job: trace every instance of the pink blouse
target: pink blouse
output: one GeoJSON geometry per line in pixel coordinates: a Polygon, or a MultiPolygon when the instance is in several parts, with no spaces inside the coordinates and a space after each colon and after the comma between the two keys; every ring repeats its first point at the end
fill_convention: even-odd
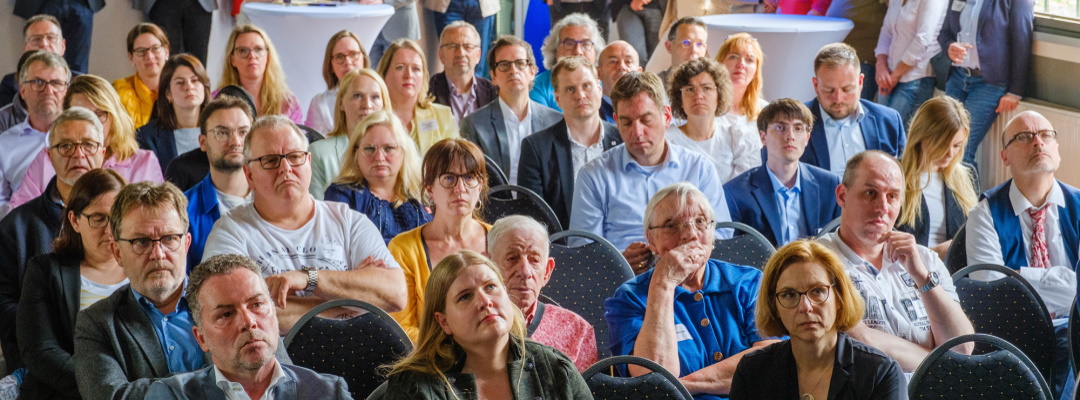
{"type": "MultiPolygon", "coordinates": [[[[164,178],[155,154],[148,150],[138,149],[132,157],[122,161],[116,161],[115,156],[105,160],[102,167],[114,170],[126,179],[128,183],[133,183],[145,181],[163,182],[164,178]]],[[[54,168],[49,160],[47,148],[42,150],[31,163],[21,185],[12,195],[9,205],[9,209],[13,209],[18,206],[41,195],[50,181],[56,174],[54,168]]]]}
{"type": "Polygon", "coordinates": [[[580,316],[573,312],[554,305],[545,304],[545,309],[541,320],[530,339],[539,343],[555,348],[567,356],[575,365],[580,373],[598,361],[598,353],[594,330],[592,326],[580,316]]]}

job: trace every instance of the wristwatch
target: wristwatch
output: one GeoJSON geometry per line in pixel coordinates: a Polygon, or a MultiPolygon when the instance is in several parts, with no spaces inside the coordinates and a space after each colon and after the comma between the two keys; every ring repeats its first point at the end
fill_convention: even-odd
{"type": "Polygon", "coordinates": [[[304,290],[308,292],[314,291],[318,284],[318,270],[314,268],[308,267],[304,267],[303,270],[307,272],[308,277],[308,281],[307,285],[304,290]]]}
{"type": "Polygon", "coordinates": [[[920,288],[919,287],[920,293],[924,293],[929,291],[936,287],[940,285],[940,280],[937,272],[932,272],[928,274],[928,282],[920,288]]]}

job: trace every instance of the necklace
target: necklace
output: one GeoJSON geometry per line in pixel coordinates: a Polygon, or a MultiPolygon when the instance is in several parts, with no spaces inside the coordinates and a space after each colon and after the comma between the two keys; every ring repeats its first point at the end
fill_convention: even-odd
{"type": "Polygon", "coordinates": [[[816,400],[814,396],[811,394],[820,384],[825,376],[830,374],[832,370],[831,365],[827,370],[822,373],[817,382],[810,390],[804,393],[800,396],[800,400],[816,400]]]}

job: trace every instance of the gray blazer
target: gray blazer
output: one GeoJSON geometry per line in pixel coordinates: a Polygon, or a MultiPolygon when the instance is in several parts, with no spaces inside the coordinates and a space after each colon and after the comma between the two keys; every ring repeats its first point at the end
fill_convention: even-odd
{"type": "MultiPolygon", "coordinates": [[[[497,162],[502,170],[509,175],[511,160],[509,145],[505,122],[499,100],[495,99],[488,104],[462,119],[460,123],[460,132],[463,137],[478,145],[488,157],[497,162]]],[[[556,124],[563,119],[562,114],[530,99],[530,113],[532,113],[531,134],[556,124]]]]}
{"type": "MultiPolygon", "coordinates": [[[[347,388],[347,383],[342,377],[326,374],[321,374],[306,368],[281,364],[285,377],[271,390],[275,399],[353,399],[347,388]]],[[[156,381],[151,385],[146,395],[146,399],[189,399],[226,400],[226,395],[216,383],[216,373],[211,366],[199,370],[175,375],[168,378],[156,381]]]]}
{"type": "Polygon", "coordinates": [[[384,0],[384,4],[392,5],[395,9],[393,14],[383,27],[381,33],[388,42],[392,42],[397,39],[404,38],[415,40],[420,39],[419,19],[415,4],[417,0],[384,0]]]}

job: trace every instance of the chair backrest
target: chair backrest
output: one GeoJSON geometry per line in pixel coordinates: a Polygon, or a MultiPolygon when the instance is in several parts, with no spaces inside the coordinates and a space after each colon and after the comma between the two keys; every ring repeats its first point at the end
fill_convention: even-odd
{"type": "MultiPolygon", "coordinates": [[[[1078,311],[1076,302],[1074,301],[1070,311],[1068,328],[1069,342],[1071,353],[1071,359],[1073,371],[1080,371],[1080,314],[1078,311]],[[1072,321],[1078,321],[1075,323],[1072,321]]],[[[1078,384],[1074,386],[1080,387],[1080,381],[1078,381],[1078,384]]]]}
{"type": "Polygon", "coordinates": [[[991,335],[978,334],[964,335],[949,340],[935,349],[923,360],[910,379],[908,389],[909,399],[1006,399],[1051,400],[1053,396],[1046,382],[1031,361],[1017,348],[1004,340],[991,335]],[[951,352],[951,348],[966,342],[975,342],[977,346],[983,344],[998,348],[986,354],[967,355],[951,352]]]}
{"type": "Polygon", "coordinates": [[[692,400],[693,398],[689,392],[675,376],[661,366],[650,360],[634,356],[617,356],[603,359],[586,370],[582,375],[590,389],[594,398],[598,400],[644,399],[677,399],[692,400]],[[617,377],[604,374],[614,365],[631,364],[647,368],[653,372],[633,377],[617,377]]]}
{"type": "Polygon", "coordinates": [[[366,399],[369,400],[378,400],[382,398],[385,394],[387,390],[388,384],[387,382],[384,382],[378,386],[366,399]]]}
{"type": "Polygon", "coordinates": [[[382,310],[370,304],[358,300],[342,299],[321,304],[304,315],[286,336],[285,345],[294,365],[305,367],[316,371],[344,377],[354,399],[366,398],[385,378],[379,369],[383,365],[391,364],[411,351],[413,345],[405,332],[392,317],[382,310]],[[348,307],[366,310],[365,314],[349,319],[330,319],[318,317],[319,313],[334,307],[348,307]]]}
{"type": "Polygon", "coordinates": [[[774,246],[760,233],[753,228],[743,223],[726,221],[717,223],[717,229],[729,228],[735,231],[734,237],[730,239],[723,239],[717,238],[710,258],[719,260],[734,264],[750,266],[761,269],[776,250],[774,246]]]}
{"type": "Polygon", "coordinates": [[[945,263],[947,269],[953,274],[968,266],[968,259],[966,249],[966,224],[957,231],[946,254],[945,263]]]}
{"type": "Polygon", "coordinates": [[[604,318],[604,301],[613,296],[618,287],[635,276],[631,268],[622,255],[609,241],[589,232],[569,230],[557,233],[551,236],[550,256],[556,260],[556,266],[548,283],[542,292],[562,306],[578,314],[593,326],[596,338],[598,352],[601,358],[611,353],[608,344],[607,324],[604,318]],[[573,242],[571,238],[585,238],[593,242],[572,248],[560,241],[573,242]]]}
{"type": "Polygon", "coordinates": [[[488,187],[491,188],[498,186],[509,184],[509,180],[507,176],[498,164],[487,155],[485,153],[484,158],[485,158],[486,170],[488,177],[488,187]]]}
{"type": "Polygon", "coordinates": [[[837,217],[822,227],[816,235],[816,238],[821,238],[825,236],[825,235],[834,231],[839,227],[840,223],[840,219],[841,218],[837,217]]]}
{"type": "Polygon", "coordinates": [[[297,125],[304,133],[310,143],[320,140],[324,139],[325,137],[324,133],[319,132],[313,128],[309,127],[305,125],[297,125]]]}
{"type": "Polygon", "coordinates": [[[546,226],[550,235],[562,230],[562,226],[554,212],[541,196],[524,187],[506,184],[490,188],[487,202],[483,210],[484,218],[488,223],[493,223],[500,218],[511,215],[522,215],[531,217],[546,226]]]}
{"type": "MultiPolygon", "coordinates": [[[[1044,378],[1048,380],[1052,377],[1051,371],[1053,364],[1056,343],[1053,322],[1042,299],[1031,285],[1015,271],[1004,266],[988,264],[979,264],[963,268],[952,276],[962,309],[971,321],[975,332],[989,334],[1009,342],[1019,348],[1031,361],[1044,378]],[[989,281],[984,281],[973,278],[969,275],[977,272],[985,276],[989,271],[1004,275],[1002,278],[989,281]]],[[[989,350],[977,344],[975,353],[983,353],[989,350]]]]}

